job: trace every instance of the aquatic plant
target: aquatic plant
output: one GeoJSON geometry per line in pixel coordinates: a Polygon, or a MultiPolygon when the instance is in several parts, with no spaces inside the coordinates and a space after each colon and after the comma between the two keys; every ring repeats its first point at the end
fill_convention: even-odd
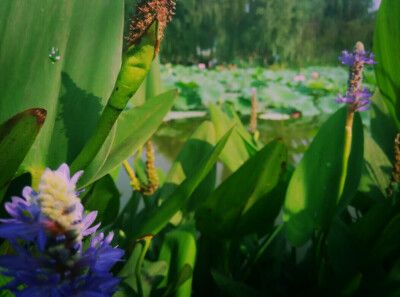
{"type": "MultiPolygon", "coordinates": [[[[392,57],[400,47],[394,28],[400,28],[400,2],[392,0],[383,0],[377,19],[373,54],[364,50],[359,42],[353,52],[343,52],[340,61],[350,68],[347,88],[345,92],[346,71],[325,69],[302,69],[303,78],[294,83],[295,71],[275,73],[265,69],[233,69],[234,75],[207,69],[172,67],[180,70],[179,79],[171,83],[189,92],[179,94],[179,106],[184,108],[185,95],[193,97],[210,116],[192,132],[167,173],[158,168],[151,138],[174,103],[176,90],[157,95],[154,68],[150,69],[162,35],[160,30],[174,12],[174,1],[139,1],[121,60],[123,7],[122,1],[0,1],[0,53],[0,68],[5,74],[0,76],[0,171],[0,196],[3,200],[0,229],[0,284],[3,296],[137,296],[141,297],[240,296],[395,296],[399,294],[400,208],[398,185],[399,126],[398,91],[399,61],[392,57]],[[262,109],[300,107],[303,119],[312,114],[304,101],[320,96],[320,105],[331,104],[329,112],[318,109],[317,114],[324,113],[324,122],[297,164],[288,160],[286,136],[264,143],[243,124],[238,112],[246,106],[253,131],[263,122],[256,115],[262,109]],[[372,95],[362,80],[368,75],[363,67],[368,64],[375,67],[378,86],[372,95]],[[122,200],[117,184],[121,163],[125,166],[131,180],[122,200]],[[207,75],[214,83],[207,93],[202,78],[207,75]],[[241,94],[227,103],[223,93],[241,94]],[[328,95],[341,92],[337,100],[337,105],[328,95]],[[191,72],[196,74],[192,81],[183,81],[191,72]],[[15,37],[15,31],[24,36],[23,42],[15,37]],[[148,152],[141,158],[144,146],[148,152]]],[[[295,125],[298,120],[293,117],[281,125],[295,125]]]]}
{"type": "Polygon", "coordinates": [[[112,266],[121,259],[124,253],[122,249],[110,247],[113,236],[112,232],[105,237],[103,233],[94,234],[100,225],[91,226],[96,219],[97,211],[86,213],[75,189],[77,180],[83,172],[79,171],[71,177],[68,165],[62,164],[55,172],[47,168],[41,177],[38,193],[28,186],[23,189],[23,198],[17,197],[12,197],[12,202],[5,203],[5,207],[12,219],[1,219],[0,232],[0,237],[8,239],[16,254],[0,256],[0,266],[5,269],[0,273],[14,279],[2,288],[11,290],[17,296],[112,296],[120,279],[113,276],[109,271],[112,266]],[[84,237],[92,235],[89,245],[83,243],[84,237]]]}

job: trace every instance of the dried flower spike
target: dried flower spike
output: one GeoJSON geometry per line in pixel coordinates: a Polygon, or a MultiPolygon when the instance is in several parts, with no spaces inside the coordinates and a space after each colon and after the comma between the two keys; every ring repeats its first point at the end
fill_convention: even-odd
{"type": "Polygon", "coordinates": [[[136,13],[131,21],[130,30],[129,36],[124,38],[128,41],[128,47],[136,42],[143,34],[147,30],[154,20],[157,20],[159,32],[158,41],[161,41],[163,37],[163,31],[168,23],[172,20],[172,15],[176,14],[174,12],[176,3],[172,0],[143,0],[136,4],[136,13]]]}
{"type": "Polygon", "coordinates": [[[398,133],[396,138],[394,142],[394,149],[395,161],[391,179],[388,189],[387,188],[388,197],[391,197],[393,194],[393,190],[395,187],[395,183],[399,184],[400,182],[400,133],[398,133]]]}

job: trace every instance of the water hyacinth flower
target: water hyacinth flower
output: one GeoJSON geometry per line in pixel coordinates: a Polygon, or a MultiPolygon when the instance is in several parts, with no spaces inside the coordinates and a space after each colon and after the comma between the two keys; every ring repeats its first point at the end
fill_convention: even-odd
{"type": "Polygon", "coordinates": [[[55,172],[47,168],[41,177],[38,193],[28,186],[23,189],[23,198],[17,197],[12,197],[12,202],[5,203],[5,208],[12,218],[1,220],[0,231],[0,237],[8,239],[16,253],[12,255],[0,255],[0,265],[4,270],[0,271],[3,275],[14,278],[11,282],[1,288],[8,289],[17,296],[43,297],[48,296],[112,296],[116,290],[119,279],[113,276],[108,270],[125,254],[123,250],[111,247],[112,233],[105,237],[103,233],[94,235],[100,224],[91,227],[97,215],[97,211],[85,214],[82,205],[75,189],[77,180],[83,172],[78,172],[70,178],[70,170],[66,164],[62,164],[55,172]],[[87,248],[83,248],[83,240],[87,235],[92,235],[87,248]]]}
{"type": "Polygon", "coordinates": [[[369,90],[369,88],[361,88],[362,78],[362,73],[364,68],[364,64],[373,65],[377,63],[374,61],[375,55],[371,52],[366,52],[362,43],[361,42],[357,42],[353,53],[349,53],[348,51],[342,51],[343,56],[339,57],[339,59],[344,65],[348,65],[350,68],[349,73],[348,86],[348,90],[345,96],[338,94],[338,98],[334,100],[337,103],[344,103],[348,104],[351,112],[368,110],[369,108],[370,98],[372,95],[369,90]]]}

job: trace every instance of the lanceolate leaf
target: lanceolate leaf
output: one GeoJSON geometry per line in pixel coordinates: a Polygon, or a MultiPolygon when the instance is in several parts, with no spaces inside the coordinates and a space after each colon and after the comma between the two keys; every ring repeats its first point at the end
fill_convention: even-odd
{"type": "Polygon", "coordinates": [[[396,0],[383,0],[377,15],[374,39],[374,51],[377,63],[375,67],[378,86],[392,117],[395,121],[398,129],[400,129],[400,82],[398,78],[400,77],[400,56],[392,53],[400,53],[400,32],[398,29],[400,26],[400,2],[396,0]]]}
{"type": "Polygon", "coordinates": [[[38,108],[32,108],[34,109],[29,109],[18,114],[0,125],[0,187],[0,202],[9,183],[18,169],[23,160],[30,149],[38,134],[41,129],[46,117],[46,110],[38,108]]]}
{"type": "MultiPolygon", "coordinates": [[[[161,197],[167,197],[189,176],[195,172],[197,164],[201,161],[203,157],[211,152],[216,142],[214,128],[211,122],[205,121],[200,125],[186,142],[182,150],[173,163],[171,168],[166,178],[165,183],[161,191],[161,197]]],[[[197,188],[188,202],[189,209],[193,209],[203,201],[213,189],[215,185],[215,166],[201,184],[197,188]]]]}
{"type": "MultiPolygon", "coordinates": [[[[288,240],[295,246],[301,246],[310,238],[314,230],[326,231],[329,224],[338,208],[337,204],[339,183],[342,173],[342,167],[344,140],[344,132],[347,110],[346,106],[331,116],[322,127],[307,150],[292,176],[287,190],[284,208],[284,218],[288,240]]],[[[340,200],[340,209],[347,205],[355,193],[360,179],[363,154],[363,133],[361,119],[358,112],[354,118],[351,149],[343,194],[340,200]]]]}
{"type": "MultiPolygon", "coordinates": [[[[232,137],[228,141],[227,145],[221,154],[221,161],[233,172],[238,168],[248,159],[250,155],[242,138],[235,127],[232,133],[232,137]]],[[[210,115],[214,125],[217,137],[221,137],[234,122],[235,121],[231,119],[224,113],[214,104],[210,103],[210,115]]]]}
{"type": "Polygon", "coordinates": [[[238,236],[257,231],[259,225],[269,226],[274,220],[280,209],[280,202],[276,207],[272,207],[275,203],[275,198],[283,202],[283,193],[281,193],[281,197],[271,197],[267,195],[278,183],[280,177],[285,168],[287,157],[286,148],[284,144],[281,140],[276,140],[267,145],[245,163],[216,189],[207,199],[207,201],[197,210],[196,215],[197,226],[200,230],[210,236],[228,238],[238,236]],[[259,208],[261,204],[264,211],[256,212],[253,207],[259,208]],[[258,222],[257,226],[253,224],[253,219],[258,222]]]}
{"type": "MultiPolygon", "coordinates": [[[[91,164],[89,166],[88,174],[85,173],[79,181],[78,185],[82,187],[102,177],[118,166],[148,140],[162,122],[163,119],[172,106],[176,95],[176,91],[172,90],[157,96],[147,101],[141,106],[126,111],[121,114],[117,122],[117,126],[113,143],[104,164],[95,162],[91,164]],[[94,168],[99,168],[96,172],[94,168]]],[[[97,157],[94,161],[98,159],[101,161],[101,159],[97,157]]],[[[113,137],[112,134],[108,136],[113,137]]]]}
{"type": "Polygon", "coordinates": [[[216,162],[232,131],[232,127],[218,142],[211,153],[205,156],[199,164],[193,174],[187,177],[183,183],[166,199],[161,206],[147,214],[146,219],[138,226],[137,226],[131,239],[133,241],[142,236],[149,234],[157,234],[169,221],[181,207],[183,207],[195,189],[198,185],[210,171],[216,162]]]}

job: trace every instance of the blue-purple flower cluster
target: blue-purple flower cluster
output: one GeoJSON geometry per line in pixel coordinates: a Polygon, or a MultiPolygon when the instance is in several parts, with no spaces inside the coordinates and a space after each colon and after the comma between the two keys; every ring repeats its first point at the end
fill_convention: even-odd
{"type": "Polygon", "coordinates": [[[374,62],[375,56],[372,52],[368,52],[363,50],[357,50],[353,53],[349,53],[347,50],[343,50],[345,51],[342,51],[343,56],[339,57],[339,60],[343,63],[341,64],[349,66],[353,66],[357,63],[360,63],[372,65],[376,64],[376,60],[374,62]]]}
{"type": "MultiPolygon", "coordinates": [[[[337,103],[344,103],[348,104],[353,111],[361,111],[368,110],[371,102],[370,98],[372,95],[369,88],[361,88],[362,74],[364,64],[373,65],[377,63],[374,60],[375,57],[373,53],[358,49],[351,53],[346,50],[342,52],[343,56],[339,57],[339,59],[342,63],[344,65],[350,66],[349,88],[345,96],[338,94],[338,98],[334,100],[337,103]]],[[[360,44],[363,49],[362,43],[357,43],[360,44]]]]}
{"type": "Polygon", "coordinates": [[[346,92],[346,97],[342,96],[342,94],[338,94],[338,98],[334,100],[337,104],[338,103],[357,104],[357,110],[360,111],[364,111],[370,109],[369,104],[373,101],[369,100],[372,95],[369,88],[362,88],[351,92],[346,92]]]}
{"type": "Polygon", "coordinates": [[[113,237],[113,232],[105,237],[103,233],[94,235],[100,224],[90,227],[97,216],[97,212],[85,213],[75,188],[77,180],[83,172],[78,172],[71,179],[69,168],[66,164],[62,164],[56,171],[46,169],[39,184],[39,192],[34,191],[31,187],[25,187],[23,191],[23,198],[17,197],[12,197],[12,202],[6,203],[5,207],[12,219],[1,219],[0,232],[0,237],[8,239],[16,254],[0,256],[1,273],[14,279],[2,288],[8,289],[17,296],[43,297],[82,296],[108,297],[113,295],[119,282],[119,278],[113,276],[109,271],[114,264],[121,259],[124,253],[123,249],[113,248],[110,244],[113,237]],[[88,244],[83,244],[84,236],[93,235],[88,244]]]}

